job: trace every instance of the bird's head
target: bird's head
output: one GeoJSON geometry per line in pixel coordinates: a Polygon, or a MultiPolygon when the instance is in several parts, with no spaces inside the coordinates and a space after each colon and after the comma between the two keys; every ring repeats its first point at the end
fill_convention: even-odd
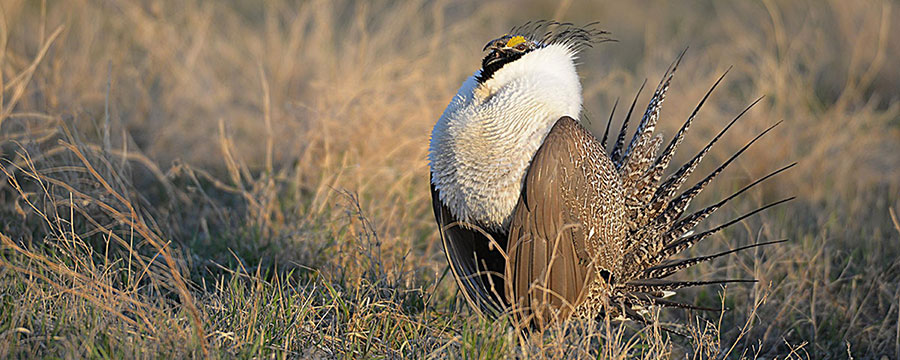
{"type": "Polygon", "coordinates": [[[576,54],[583,48],[599,42],[610,41],[605,31],[594,28],[594,23],[579,28],[569,23],[560,23],[553,21],[535,21],[514,28],[504,36],[490,41],[484,46],[483,51],[487,52],[482,61],[482,67],[478,82],[484,82],[491,78],[493,74],[506,65],[515,61],[532,52],[536,52],[542,49],[555,46],[562,46],[569,50],[572,55],[576,54]]]}
{"type": "Polygon", "coordinates": [[[483,51],[489,51],[482,61],[482,67],[484,71],[495,70],[500,68],[505,64],[513,61],[519,58],[526,53],[534,50],[540,46],[537,42],[528,39],[520,35],[511,35],[507,34],[500,38],[490,41],[484,46],[483,51]]]}

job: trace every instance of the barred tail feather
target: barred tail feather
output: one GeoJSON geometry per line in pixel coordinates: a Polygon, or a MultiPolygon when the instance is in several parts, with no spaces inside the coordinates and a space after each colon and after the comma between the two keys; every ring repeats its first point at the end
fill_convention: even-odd
{"type": "Polygon", "coordinates": [[[657,188],[647,208],[650,212],[649,216],[654,216],[661,210],[663,205],[670,201],[674,194],[693,172],[715,143],[745,114],[762,99],[760,98],[753,102],[740,113],[730,122],[702,149],[690,160],[681,167],[657,188]]]}
{"type": "Polygon", "coordinates": [[[755,279],[721,279],[719,280],[691,281],[678,281],[656,280],[643,280],[633,281],[625,284],[624,288],[633,292],[671,291],[689,287],[736,283],[755,283],[759,281],[755,279]]]}
{"type": "Polygon", "coordinates": [[[727,310],[723,308],[716,308],[704,307],[667,300],[662,298],[645,293],[635,293],[629,294],[629,298],[645,306],[656,306],[678,308],[692,310],[719,312],[727,310]]]}
{"type": "Polygon", "coordinates": [[[795,162],[772,172],[765,176],[749,184],[727,197],[714,204],[709,206],[690,215],[672,225],[669,230],[663,238],[669,239],[666,242],[667,244],[682,237],[686,233],[692,229],[714,212],[723,206],[728,202],[748,190],[774,176],[795,166],[797,163],[795,162]]]}
{"type": "Polygon", "coordinates": [[[714,234],[729,226],[734,224],[760,212],[789,201],[793,200],[796,197],[790,197],[766,205],[747,213],[714,228],[701,233],[682,238],[674,243],[667,245],[657,258],[661,259],[665,259],[681,252],[713,234],[714,234]]]}
{"type": "MultiPolygon", "coordinates": [[[[617,164],[617,168],[625,168],[630,161],[634,150],[640,155],[639,148],[647,145],[658,121],[659,114],[667,92],[676,71],[687,49],[685,49],[673,63],[669,67],[658,85],[630,142],[623,155],[622,164],[617,164]]],[[[641,161],[645,159],[639,156],[634,160],[641,161]]],[[[626,172],[629,177],[632,173],[626,172]]]]}
{"type": "Polygon", "coordinates": [[[744,152],[757,141],[782,122],[778,122],[762,132],[736,152],[702,180],[669,202],[661,213],[657,215],[655,221],[659,223],[670,223],[682,215],[692,200],[717,176],[723,171],[744,152]]]}
{"type": "Polygon", "coordinates": [[[620,98],[616,98],[615,102],[611,111],[601,143],[603,148],[606,148],[607,144],[608,137],[611,124],[613,118],[620,98]]]}
{"type": "MultiPolygon", "coordinates": [[[[755,214],[793,199],[793,197],[767,204],[710,229],[696,234],[689,233],[713,213],[738,196],[761,183],[793,167],[796,163],[789,164],[753,181],[727,197],[700,210],[684,216],[689,205],[710,183],[760,139],[780,124],[779,122],[765,129],[750,140],[702,179],[685,190],[681,190],[700,163],[727,131],[763,98],[756,99],[731,120],[688,161],[663,180],[663,175],[701,109],[731,69],[726,70],[707,91],[677,132],[664,148],[661,136],[653,134],[659,118],[661,107],[675,73],[685,53],[683,51],[666,71],[655,91],[630,141],[626,144],[625,137],[638,97],[646,84],[645,80],[630,106],[609,156],[620,178],[625,202],[627,235],[624,240],[624,256],[616,275],[617,281],[610,299],[619,306],[608,309],[616,315],[647,324],[642,311],[651,306],[670,307],[692,310],[721,311],[726,309],[708,308],[664,299],[677,289],[698,286],[757,282],[753,279],[732,279],[697,281],[673,281],[664,279],[692,266],[746,250],[779,243],[787,240],[782,240],[756,243],[713,254],[678,260],[669,259],[716,233],[755,214]]],[[[604,148],[609,137],[609,128],[618,103],[618,98],[610,115],[602,142],[604,148]]]]}
{"type": "Polygon", "coordinates": [[[634,226],[629,228],[633,231],[638,227],[645,225],[654,215],[653,210],[649,205],[653,196],[657,191],[661,185],[657,185],[661,178],[663,172],[668,166],[678,146],[681,142],[700,109],[725,76],[730,71],[729,67],[717,80],[706,93],[685,122],[680,129],[666,147],[662,154],[659,155],[649,169],[644,172],[639,180],[631,184],[629,189],[637,203],[641,204],[642,209],[634,211],[630,214],[634,226]]]}
{"type": "Polygon", "coordinates": [[[688,118],[667,146],[663,152],[656,160],[655,165],[651,173],[657,176],[654,182],[659,181],[659,177],[668,166],[674,154],[700,110],[712,93],[724,78],[730,71],[731,67],[730,66],[717,80],[709,89],[688,118]]]}
{"type": "Polygon", "coordinates": [[[737,248],[711,255],[701,256],[665,263],[645,269],[643,274],[644,278],[663,279],[677,272],[688,268],[697,264],[705,262],[734,253],[758,247],[780,243],[788,241],[787,239],[753,244],[737,248]]]}
{"type": "MultiPolygon", "coordinates": [[[[637,147],[633,153],[633,158],[625,164],[623,168],[622,185],[625,190],[626,206],[633,208],[634,213],[642,209],[645,203],[640,196],[642,187],[640,174],[644,173],[646,168],[650,166],[662,143],[662,135],[657,135],[647,142],[642,141],[640,146],[637,147]]],[[[629,217],[634,219],[634,216],[629,217]]]]}
{"type": "MultiPolygon", "coordinates": [[[[706,177],[676,198],[668,202],[662,211],[639,214],[642,209],[637,209],[633,206],[628,208],[629,222],[630,227],[639,229],[631,233],[628,243],[625,262],[627,266],[624,273],[630,276],[639,273],[644,267],[654,265],[667,258],[662,251],[664,246],[691,229],[710,214],[736,195],[730,196],[718,205],[703,213],[695,213],[688,217],[689,221],[676,221],[684,212],[693,198],[697,195],[719,174],[758,140],[781,122],[779,122],[763,131],[734,154],[706,177]],[[640,217],[654,215],[654,220],[648,223],[640,217]],[[635,224],[638,220],[644,223],[635,224]]],[[[739,114],[719,135],[720,137],[740,116],[739,114]]],[[[706,146],[710,148],[718,136],[706,146]]],[[[771,174],[761,179],[765,180],[775,174],[771,174]]],[[[784,168],[775,172],[776,174],[788,168],[784,168]]],[[[761,180],[749,185],[757,185],[761,180]]]]}
{"type": "Polygon", "coordinates": [[[623,156],[625,139],[627,132],[628,123],[640,94],[645,86],[647,81],[645,79],[638,91],[626,115],[618,135],[617,140],[611,154],[610,158],[617,168],[620,163],[623,156]]]}

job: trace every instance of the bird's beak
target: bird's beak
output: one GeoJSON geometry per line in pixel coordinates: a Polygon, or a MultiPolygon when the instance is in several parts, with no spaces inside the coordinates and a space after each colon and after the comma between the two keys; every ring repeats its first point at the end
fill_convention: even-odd
{"type": "Polygon", "coordinates": [[[506,45],[511,36],[507,35],[506,36],[493,40],[489,42],[484,46],[483,51],[490,51],[490,53],[484,58],[482,64],[484,68],[498,61],[502,60],[505,56],[506,45]]]}
{"type": "Polygon", "coordinates": [[[505,57],[501,49],[494,49],[482,60],[482,66],[485,67],[489,66],[501,60],[505,57]]]}
{"type": "Polygon", "coordinates": [[[492,50],[499,50],[505,47],[510,37],[511,36],[507,35],[506,36],[496,39],[493,40],[489,42],[484,46],[483,51],[492,50]]]}

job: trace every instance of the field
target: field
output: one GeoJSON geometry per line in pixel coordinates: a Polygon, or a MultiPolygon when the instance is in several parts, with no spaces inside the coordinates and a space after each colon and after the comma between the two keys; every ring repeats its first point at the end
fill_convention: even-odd
{"type": "MultiPolygon", "coordinates": [[[[730,358],[765,359],[900,358],[900,66],[900,5],[895,1],[592,2],[310,1],[234,1],[2,0],[0,4],[0,313],[0,358],[173,358],[196,357],[287,358],[730,358]],[[486,321],[469,310],[447,270],[431,208],[426,157],[430,130],[464,78],[479,67],[484,43],[531,19],[556,19],[582,24],[597,20],[618,42],[599,44],[580,55],[586,117],[595,133],[602,131],[614,101],[629,102],[645,78],[652,87],[682,50],[689,48],[664,105],[659,129],[669,139],[720,74],[732,68],[703,109],[674,162],[686,161],[746,105],[765,96],[713,149],[693,178],[705,175],[765,127],[785,120],[715,181],[691,207],[712,203],[776,168],[797,161],[796,167],[733,201],[704,224],[707,229],[771,201],[790,196],[797,199],[737,223],[691,250],[695,256],[780,238],[787,242],[721,258],[679,275],[681,279],[756,278],[758,283],[681,290],[676,299],[703,306],[728,306],[723,314],[667,310],[656,315],[661,323],[687,324],[691,337],[671,335],[657,325],[577,322],[529,338],[510,329],[508,320],[486,321]]],[[[645,106],[651,94],[645,90],[637,104],[645,106]]]]}

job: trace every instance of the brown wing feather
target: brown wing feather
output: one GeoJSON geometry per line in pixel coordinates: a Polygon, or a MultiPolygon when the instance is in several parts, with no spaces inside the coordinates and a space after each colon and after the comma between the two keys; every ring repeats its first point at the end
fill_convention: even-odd
{"type": "Polygon", "coordinates": [[[595,269],[602,268],[614,274],[615,267],[609,249],[618,250],[622,232],[612,230],[618,218],[601,215],[608,213],[621,217],[623,203],[621,197],[615,199],[616,191],[608,191],[607,187],[616,187],[613,167],[596,139],[572,118],[564,117],[556,123],[537,152],[526,175],[522,194],[511,221],[507,251],[511,259],[506,276],[510,281],[507,285],[508,301],[520,322],[542,328],[555,321],[555,317],[567,318],[584,299],[594,278],[595,269]]]}
{"type": "Polygon", "coordinates": [[[465,298],[472,308],[486,316],[496,317],[506,309],[504,284],[503,275],[506,264],[506,260],[500,250],[506,246],[507,238],[505,234],[472,228],[474,225],[460,224],[445,205],[440,201],[438,192],[432,183],[431,188],[434,212],[442,242],[451,270],[465,298]],[[490,245],[492,238],[499,247],[490,245]]]}

